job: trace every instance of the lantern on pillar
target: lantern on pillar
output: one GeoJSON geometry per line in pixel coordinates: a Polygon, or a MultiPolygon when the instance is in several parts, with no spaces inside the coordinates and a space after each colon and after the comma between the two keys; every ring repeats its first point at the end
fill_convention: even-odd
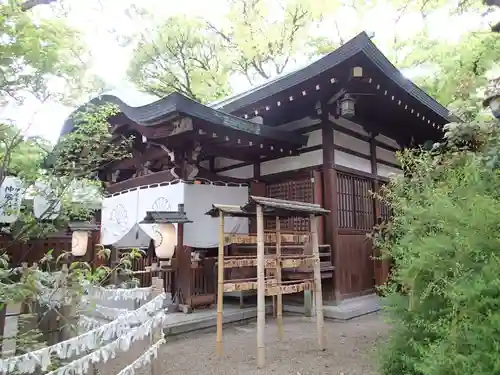
{"type": "Polygon", "coordinates": [[[177,232],[175,226],[171,223],[160,223],[156,224],[154,241],[155,247],[155,253],[158,259],[162,259],[169,260],[173,257],[175,249],[177,242],[177,232]]]}
{"type": "Polygon", "coordinates": [[[184,205],[179,203],[178,211],[146,211],[146,217],[138,224],[155,224],[154,234],[155,252],[159,260],[165,260],[169,261],[174,257],[175,247],[177,244],[177,231],[174,224],[183,224],[193,222],[188,219],[184,210],[184,205]]]}
{"type": "Polygon", "coordinates": [[[98,225],[84,222],[72,222],[67,226],[72,234],[72,255],[76,257],[80,257],[84,256],[87,252],[88,244],[88,239],[91,232],[99,229],[98,225]]]}

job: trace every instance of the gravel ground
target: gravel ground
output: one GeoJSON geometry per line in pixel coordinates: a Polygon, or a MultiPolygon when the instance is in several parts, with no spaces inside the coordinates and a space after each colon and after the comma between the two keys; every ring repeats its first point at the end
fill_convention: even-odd
{"type": "MultiPolygon", "coordinates": [[[[327,351],[319,352],[317,348],[315,325],[310,319],[299,316],[286,316],[284,320],[285,324],[285,342],[279,342],[277,338],[277,328],[274,321],[268,319],[266,333],[266,367],[260,371],[256,369],[256,322],[244,325],[224,327],[224,358],[218,359],[215,353],[215,332],[200,332],[169,338],[167,343],[161,347],[157,362],[157,370],[153,375],[255,375],[300,375],[333,374],[338,375],[377,374],[375,367],[374,349],[379,341],[383,341],[389,329],[379,314],[374,314],[346,322],[324,321],[327,332],[327,351]]],[[[108,363],[100,369],[100,375],[115,375],[124,367],[129,364],[143,352],[147,344],[142,342],[135,344],[133,349],[108,363]]],[[[151,368],[145,368],[140,371],[136,371],[136,375],[151,375],[151,368]]]]}

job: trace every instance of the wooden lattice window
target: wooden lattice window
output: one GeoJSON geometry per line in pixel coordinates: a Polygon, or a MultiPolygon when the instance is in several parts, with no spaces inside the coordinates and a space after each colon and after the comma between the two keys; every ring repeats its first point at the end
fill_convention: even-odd
{"type": "MultiPolygon", "coordinates": [[[[385,221],[388,221],[392,215],[391,209],[389,205],[383,201],[377,200],[377,202],[379,210],[379,214],[381,218],[385,221]]],[[[382,188],[384,186],[384,182],[379,185],[382,188]]],[[[380,194],[383,194],[383,189],[380,190],[380,194]]]]}
{"type": "Polygon", "coordinates": [[[338,217],[338,222],[339,228],[343,228],[365,230],[371,230],[374,225],[374,205],[373,197],[371,193],[372,188],[372,184],[371,180],[360,177],[339,173],[337,179],[338,217]]]}
{"type": "MultiPolygon", "coordinates": [[[[314,203],[313,186],[311,178],[303,178],[299,180],[284,181],[278,183],[268,184],[266,187],[266,196],[272,198],[290,200],[308,203],[314,203]]],[[[292,218],[288,219],[281,220],[281,229],[288,231],[309,231],[309,219],[305,218],[292,218]]],[[[266,219],[266,229],[271,230],[275,229],[275,219],[266,219]]]]}

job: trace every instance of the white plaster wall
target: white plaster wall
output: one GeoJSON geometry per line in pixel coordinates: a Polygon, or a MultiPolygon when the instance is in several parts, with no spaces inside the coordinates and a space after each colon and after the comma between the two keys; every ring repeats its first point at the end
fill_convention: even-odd
{"type": "Polygon", "coordinates": [[[246,165],[248,166],[244,166],[217,173],[219,175],[236,178],[245,179],[249,179],[253,178],[253,165],[246,165]]]}
{"type": "Polygon", "coordinates": [[[379,134],[379,135],[376,136],[375,139],[382,143],[387,144],[385,145],[391,146],[395,148],[400,149],[401,147],[396,141],[388,137],[379,134]]]}
{"type": "Polygon", "coordinates": [[[307,145],[303,147],[310,147],[320,145],[322,144],[322,131],[320,130],[316,130],[308,133],[304,133],[304,135],[309,136],[307,144],[307,145]]]}
{"type": "Polygon", "coordinates": [[[335,164],[338,165],[368,173],[371,173],[371,164],[370,160],[358,157],[341,151],[335,150],[335,164]]]}
{"type": "Polygon", "coordinates": [[[378,163],[377,164],[377,174],[382,177],[389,177],[394,174],[398,175],[402,174],[402,171],[399,169],[382,164],[378,163]]]}
{"type": "Polygon", "coordinates": [[[297,156],[291,156],[273,160],[269,161],[262,162],[260,167],[261,171],[261,175],[265,175],[274,174],[282,172],[289,171],[320,165],[322,164],[322,150],[314,150],[316,151],[307,152],[297,156]]]}
{"type": "Polygon", "coordinates": [[[209,163],[210,165],[209,160],[204,160],[200,162],[200,166],[206,169],[209,169],[209,163]]]}
{"type": "Polygon", "coordinates": [[[369,156],[370,154],[370,145],[368,142],[356,138],[338,131],[334,131],[334,136],[335,144],[343,147],[363,154],[369,156]]]}
{"type": "Polygon", "coordinates": [[[376,146],[376,151],[377,159],[389,162],[396,164],[397,162],[396,153],[392,151],[376,146]]]}
{"type": "MultiPolygon", "coordinates": [[[[267,175],[304,168],[322,165],[322,150],[316,150],[296,156],[291,156],[264,162],[261,163],[261,175],[267,175]]],[[[372,173],[370,160],[361,158],[335,149],[335,162],[338,165],[368,173],[372,173]]],[[[334,131],[335,144],[368,156],[370,155],[370,147],[369,143],[338,131],[334,131]]],[[[218,173],[221,175],[236,178],[246,179],[253,178],[253,166],[249,165],[218,173]]],[[[358,124],[343,118],[336,119],[330,116],[330,120],[334,122],[338,125],[362,135],[368,136],[369,134],[358,124]]],[[[277,128],[285,130],[296,130],[319,123],[318,119],[305,118],[294,122],[282,125],[277,128]]],[[[321,145],[323,141],[327,142],[329,140],[323,140],[321,130],[317,130],[304,134],[309,136],[307,145],[303,148],[321,145]]],[[[377,148],[377,158],[388,162],[397,163],[396,157],[394,152],[378,147],[377,148]]],[[[399,169],[393,168],[379,163],[377,169],[380,176],[386,177],[392,173],[400,173],[399,169]]],[[[241,161],[224,158],[216,158],[216,168],[221,168],[240,163],[241,161]]],[[[401,148],[395,141],[387,137],[380,135],[375,138],[385,144],[398,148],[401,148]]]]}
{"type": "Polygon", "coordinates": [[[344,118],[335,118],[331,115],[330,114],[329,119],[329,120],[338,125],[355,132],[363,135],[368,136],[369,134],[370,133],[366,132],[362,126],[358,124],[344,118]]]}
{"type": "Polygon", "coordinates": [[[215,160],[215,168],[218,169],[224,168],[232,165],[242,163],[242,161],[238,160],[221,157],[216,157],[215,160]]]}

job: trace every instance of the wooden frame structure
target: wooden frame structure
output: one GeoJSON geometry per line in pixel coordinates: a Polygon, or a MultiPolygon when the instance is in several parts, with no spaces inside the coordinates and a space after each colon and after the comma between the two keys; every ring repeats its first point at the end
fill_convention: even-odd
{"type": "MultiPolygon", "coordinates": [[[[320,265],[317,217],[330,213],[318,205],[263,197],[251,196],[249,202],[244,206],[213,205],[212,209],[207,214],[219,218],[218,282],[217,311],[217,355],[222,356],[223,294],[228,291],[257,289],[257,364],[260,369],[265,366],[265,350],[264,335],[266,310],[265,305],[265,296],[277,296],[276,313],[280,341],[283,339],[283,294],[295,293],[310,290],[314,291],[318,344],[320,350],[324,350],[326,341],[324,329],[323,304],[320,265]],[[257,256],[245,257],[232,257],[228,259],[224,257],[224,249],[226,242],[231,240],[224,232],[224,220],[225,216],[242,217],[255,217],[257,222],[257,236],[247,236],[246,243],[256,241],[257,247],[257,256]],[[312,253],[293,256],[283,257],[281,253],[281,247],[280,218],[307,217],[310,221],[310,238],[312,253]],[[247,267],[257,266],[257,279],[249,279],[233,280],[229,283],[224,283],[224,268],[247,267]],[[265,257],[265,249],[264,217],[274,217],[276,221],[275,241],[276,245],[276,254],[265,257]],[[281,276],[281,268],[296,268],[305,265],[313,267],[313,278],[283,282],[281,276]],[[265,269],[271,269],[275,271],[274,275],[266,278],[265,269]]],[[[239,235],[240,241],[243,236],[239,235]]]]}

